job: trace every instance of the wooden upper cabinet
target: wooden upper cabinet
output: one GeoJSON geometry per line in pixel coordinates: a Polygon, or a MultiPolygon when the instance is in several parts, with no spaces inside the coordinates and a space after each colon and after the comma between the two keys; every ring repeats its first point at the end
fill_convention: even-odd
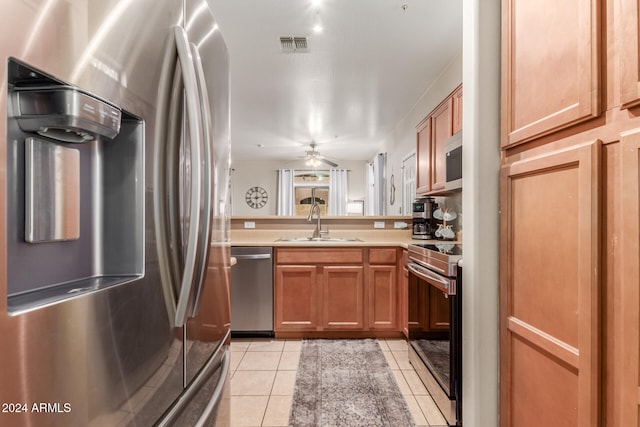
{"type": "Polygon", "coordinates": [[[446,163],[445,142],[452,135],[460,130],[462,126],[462,85],[460,85],[416,127],[417,135],[417,185],[416,194],[420,196],[427,195],[441,195],[445,187],[446,173],[446,163]]]}
{"type": "Polygon", "coordinates": [[[462,130],[462,85],[460,85],[454,92],[452,95],[452,110],[453,126],[452,135],[462,130]]]}
{"type": "MultiPolygon", "coordinates": [[[[601,108],[600,70],[602,63],[600,43],[601,0],[540,0],[536,1],[522,0],[504,0],[503,5],[503,52],[509,53],[503,56],[502,73],[502,119],[502,147],[525,142],[598,116],[601,108]]],[[[636,61],[635,70],[637,79],[638,68],[636,61]]]]}
{"type": "Polygon", "coordinates": [[[446,159],[445,152],[445,141],[452,135],[453,123],[453,102],[452,97],[450,97],[434,111],[431,116],[431,130],[432,134],[431,143],[430,175],[431,185],[431,191],[443,190],[445,186],[446,174],[445,163],[446,159]]]}
{"type": "Polygon", "coordinates": [[[416,177],[417,187],[416,192],[418,195],[422,195],[431,191],[431,175],[430,171],[431,155],[431,140],[432,136],[431,127],[431,117],[429,116],[420,123],[417,128],[417,172],[416,177]]]}
{"type": "Polygon", "coordinates": [[[558,151],[505,165],[502,170],[501,185],[500,324],[500,394],[501,426],[535,427],[549,425],[592,427],[600,426],[600,368],[601,311],[600,294],[600,200],[602,173],[600,142],[595,142],[571,149],[558,151]]]}
{"type": "Polygon", "coordinates": [[[640,102],[640,62],[639,55],[640,43],[639,6],[637,0],[619,0],[620,5],[619,28],[622,35],[619,39],[621,44],[620,47],[620,54],[623,60],[620,61],[620,67],[621,79],[620,83],[621,97],[621,103],[623,108],[638,105],[640,102]]]}

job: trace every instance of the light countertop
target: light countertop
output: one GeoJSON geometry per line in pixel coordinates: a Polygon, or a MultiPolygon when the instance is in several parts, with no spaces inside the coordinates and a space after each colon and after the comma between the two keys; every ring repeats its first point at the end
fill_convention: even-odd
{"type": "Polygon", "coordinates": [[[344,247],[399,246],[406,249],[409,244],[420,243],[443,243],[438,240],[412,240],[410,230],[386,230],[382,231],[360,230],[340,230],[329,233],[328,237],[356,238],[360,241],[337,242],[333,241],[279,241],[283,238],[310,237],[312,232],[305,230],[231,230],[231,246],[260,246],[283,247],[299,246],[310,247],[333,247],[337,246],[344,247]]]}

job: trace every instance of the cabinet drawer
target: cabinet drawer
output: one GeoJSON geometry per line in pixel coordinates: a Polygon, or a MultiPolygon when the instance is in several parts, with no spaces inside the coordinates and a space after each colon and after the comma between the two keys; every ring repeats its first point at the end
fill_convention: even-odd
{"type": "Polygon", "coordinates": [[[311,248],[289,247],[287,248],[276,248],[275,263],[280,264],[363,264],[363,248],[311,248]]]}
{"type": "Polygon", "coordinates": [[[375,248],[369,250],[369,264],[396,264],[397,252],[396,248],[375,248]]]}

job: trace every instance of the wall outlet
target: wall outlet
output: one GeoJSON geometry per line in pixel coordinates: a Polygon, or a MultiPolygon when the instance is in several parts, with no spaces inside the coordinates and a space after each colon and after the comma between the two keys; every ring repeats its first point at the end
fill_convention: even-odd
{"type": "Polygon", "coordinates": [[[253,221],[245,221],[244,224],[244,228],[247,229],[255,229],[255,222],[253,221]]]}
{"type": "Polygon", "coordinates": [[[394,228],[397,229],[404,229],[408,228],[408,224],[405,222],[400,221],[396,221],[395,223],[394,221],[394,228]]]}
{"type": "Polygon", "coordinates": [[[379,229],[381,229],[385,228],[385,222],[383,221],[374,221],[374,228],[379,229]]]}

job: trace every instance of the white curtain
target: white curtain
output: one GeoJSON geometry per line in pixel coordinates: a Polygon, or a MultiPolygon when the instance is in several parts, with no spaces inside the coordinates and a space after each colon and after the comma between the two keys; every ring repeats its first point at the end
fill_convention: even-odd
{"type": "Polygon", "coordinates": [[[333,216],[343,216],[347,215],[348,189],[348,181],[347,176],[348,170],[342,169],[332,169],[328,172],[330,173],[328,215],[333,216]]]}
{"type": "Polygon", "coordinates": [[[386,215],[385,190],[385,177],[386,153],[378,153],[371,162],[367,163],[367,192],[366,215],[382,216],[386,215]]]}
{"type": "Polygon", "coordinates": [[[373,162],[367,162],[366,167],[366,187],[365,210],[365,215],[374,215],[375,210],[374,207],[374,194],[375,186],[373,162]]]}
{"type": "Polygon", "coordinates": [[[278,175],[277,216],[293,216],[294,212],[294,169],[279,169],[278,175]]]}

